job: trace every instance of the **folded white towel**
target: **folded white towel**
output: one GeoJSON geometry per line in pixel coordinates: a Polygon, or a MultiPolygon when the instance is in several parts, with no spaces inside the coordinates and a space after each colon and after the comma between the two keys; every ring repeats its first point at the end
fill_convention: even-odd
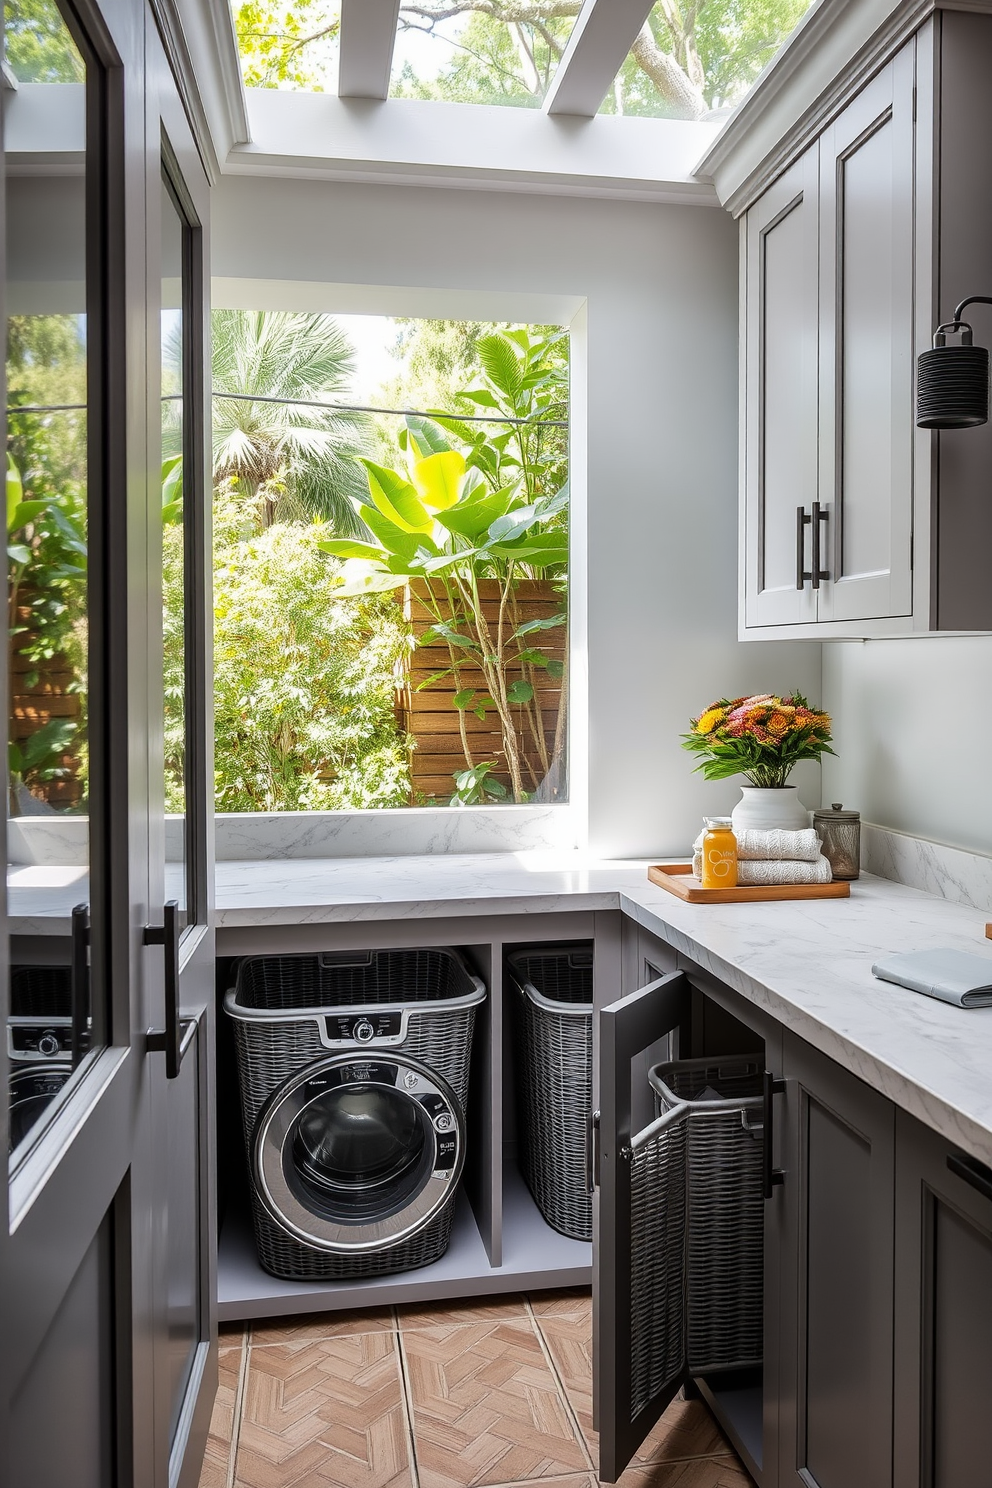
{"type": "MultiPolygon", "coordinates": [[[[815,861],[783,860],[753,860],[737,861],[737,886],[766,886],[795,883],[829,883],[832,879],[831,865],[821,853],[815,861]]],[[[700,880],[702,875],[702,855],[700,851],[693,856],[693,875],[700,880]]]]}
{"type": "MultiPolygon", "coordinates": [[[[752,830],[735,833],[738,860],[791,860],[815,862],[821,852],[821,843],[815,829],[809,828],[801,830],[752,830]]],[[[703,833],[692,846],[694,854],[701,850],[703,833]]]]}

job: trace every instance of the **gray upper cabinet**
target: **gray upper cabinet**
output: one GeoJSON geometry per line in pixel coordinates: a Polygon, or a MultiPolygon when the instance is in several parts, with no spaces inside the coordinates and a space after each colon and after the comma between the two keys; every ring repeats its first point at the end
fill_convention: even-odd
{"type": "MultiPolygon", "coordinates": [[[[797,123],[783,120],[782,136],[727,201],[743,218],[742,329],[743,402],[741,636],[869,636],[992,628],[992,593],[980,568],[992,542],[992,512],[984,492],[992,450],[992,426],[938,435],[915,428],[915,360],[960,299],[992,289],[992,196],[967,169],[971,142],[992,126],[992,103],[986,83],[992,67],[992,16],[936,9],[918,31],[878,34],[797,123]]],[[[748,149],[746,118],[731,128],[727,151],[748,149]]],[[[986,310],[976,309],[976,341],[987,343],[986,310]]]]}
{"type": "Polygon", "coordinates": [[[744,528],[745,563],[748,576],[745,624],[763,626],[809,624],[817,619],[816,592],[797,583],[797,511],[810,508],[817,495],[818,146],[814,146],[773,185],[748,213],[746,228],[745,450],[747,503],[744,528]]]}

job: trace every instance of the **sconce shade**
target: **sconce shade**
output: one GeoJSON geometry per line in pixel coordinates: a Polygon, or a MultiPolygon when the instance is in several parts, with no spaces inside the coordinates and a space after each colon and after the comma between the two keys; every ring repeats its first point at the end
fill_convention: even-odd
{"type": "Polygon", "coordinates": [[[988,422],[990,365],[989,351],[982,346],[937,346],[922,353],[918,361],[917,424],[920,428],[947,429],[980,425],[988,422]]]}
{"type": "Polygon", "coordinates": [[[916,426],[933,429],[953,429],[980,425],[989,421],[990,359],[988,349],[972,345],[972,328],[960,319],[960,306],[954,320],[938,327],[932,348],[920,354],[918,362],[916,426]],[[961,333],[962,344],[947,346],[946,332],[961,333]]]}

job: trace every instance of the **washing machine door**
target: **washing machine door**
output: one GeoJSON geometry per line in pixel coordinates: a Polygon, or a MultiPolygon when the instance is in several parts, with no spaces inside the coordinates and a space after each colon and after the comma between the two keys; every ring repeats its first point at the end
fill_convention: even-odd
{"type": "Polygon", "coordinates": [[[322,1251],[353,1254],[388,1247],[411,1237],[428,1224],[455,1189],[464,1163],[464,1119],[457,1100],[446,1081],[417,1060],[398,1056],[364,1059],[352,1050],[310,1064],[273,1093],[259,1117],[253,1145],[253,1177],[261,1199],[276,1222],[296,1238],[322,1251]]]}
{"type": "Polygon", "coordinates": [[[63,1060],[49,1064],[30,1064],[12,1068],[9,1080],[9,1153],[17,1147],[70,1077],[72,1070],[71,1063],[63,1060]]]}

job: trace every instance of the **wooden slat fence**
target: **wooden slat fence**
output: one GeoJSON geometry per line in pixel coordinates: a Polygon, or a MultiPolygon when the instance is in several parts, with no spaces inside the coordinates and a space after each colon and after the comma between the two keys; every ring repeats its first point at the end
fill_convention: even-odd
{"type": "MultiPolygon", "coordinates": [[[[447,804],[454,791],[453,774],[467,767],[453,696],[461,689],[472,687],[485,696],[481,667],[457,651],[459,674],[421,688],[429,678],[452,665],[447,643],[436,640],[426,645],[418,644],[410,657],[397,691],[397,722],[415,741],[411,756],[412,800],[447,804]]],[[[534,703],[512,707],[521,752],[525,791],[531,795],[547,777],[547,765],[554,760],[563,681],[549,676],[546,669],[516,665],[508,669],[508,683],[525,679],[535,686],[534,703]]],[[[502,767],[495,774],[513,800],[497,710],[490,706],[481,720],[469,709],[464,716],[472,763],[496,762],[502,767]]],[[[514,615],[505,628],[511,632],[518,624],[535,619],[549,619],[565,611],[567,597],[548,580],[521,579],[513,597],[514,615]]],[[[418,641],[434,622],[422,580],[402,591],[404,613],[418,641]]],[[[567,654],[567,627],[562,625],[528,635],[525,644],[564,665],[567,654]]],[[[500,586],[494,579],[479,583],[485,620],[494,632],[498,623],[500,586]]],[[[564,742],[562,729],[560,775],[563,780],[564,742]]]]}

